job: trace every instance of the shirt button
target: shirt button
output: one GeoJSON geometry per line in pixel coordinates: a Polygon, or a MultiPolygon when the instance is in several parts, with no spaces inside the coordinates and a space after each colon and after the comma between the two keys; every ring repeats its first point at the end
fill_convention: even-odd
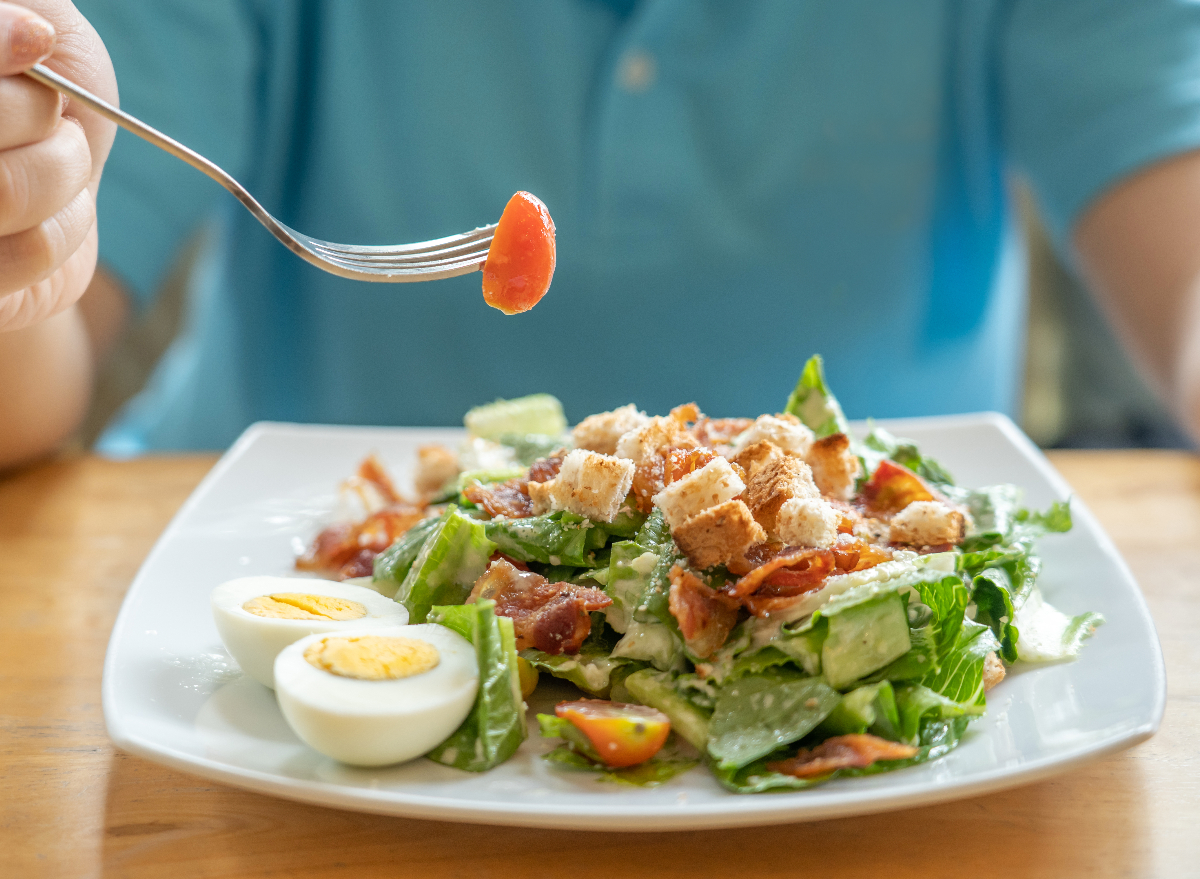
{"type": "Polygon", "coordinates": [[[626,90],[634,93],[646,91],[654,82],[656,75],[656,65],[653,56],[645,52],[637,51],[631,51],[624,56],[619,66],[619,83],[626,90]]]}

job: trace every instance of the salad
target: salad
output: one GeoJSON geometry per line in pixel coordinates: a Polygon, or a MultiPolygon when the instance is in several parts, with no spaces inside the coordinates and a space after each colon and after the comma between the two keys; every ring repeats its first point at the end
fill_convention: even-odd
{"type": "Polygon", "coordinates": [[[911,443],[874,425],[865,437],[853,437],[817,357],[811,358],[781,412],[750,418],[707,418],[691,403],[654,418],[630,406],[588,417],[569,431],[557,400],[544,394],[480,406],[466,414],[467,437],[457,450],[431,446],[418,451],[415,500],[402,497],[378,461],[369,457],[346,486],[365,514],[320,533],[296,566],[368,587],[406,608],[409,625],[441,624],[474,647],[478,664],[478,692],[463,722],[425,756],[466,771],[485,771],[509,759],[527,736],[524,703],[544,675],[565,680],[582,692],[538,718],[541,734],[562,741],[545,757],[567,771],[589,771],[614,782],[656,783],[702,762],[729,791],[746,793],[805,788],[835,778],[889,771],[938,758],[958,745],[1011,664],[1073,659],[1102,617],[1092,612],[1069,618],[1044,601],[1038,588],[1037,539],[1072,527],[1068,502],[1028,511],[1014,485],[965,488],[911,443]]]}

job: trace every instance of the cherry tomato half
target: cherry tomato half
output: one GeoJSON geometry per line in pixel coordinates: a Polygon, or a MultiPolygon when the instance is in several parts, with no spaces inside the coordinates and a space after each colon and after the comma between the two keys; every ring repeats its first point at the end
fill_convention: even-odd
{"type": "Polygon", "coordinates": [[[586,737],[603,763],[613,768],[632,766],[649,760],[661,749],[670,731],[670,722],[665,714],[645,706],[587,699],[557,704],[555,711],[556,715],[569,721],[586,737]]]}
{"type": "Polygon", "coordinates": [[[546,207],[539,199],[527,192],[517,192],[506,205],[495,231],[483,269],[483,297],[488,304],[510,315],[528,311],[546,294],[553,276],[556,256],[554,224],[546,207]]]}

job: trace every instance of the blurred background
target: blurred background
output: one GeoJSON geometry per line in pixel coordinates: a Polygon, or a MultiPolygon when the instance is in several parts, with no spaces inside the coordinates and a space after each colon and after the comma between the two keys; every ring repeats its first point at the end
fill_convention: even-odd
{"type": "MultiPolygon", "coordinates": [[[[1139,447],[1194,448],[1129,361],[1093,300],[1052,249],[1028,190],[1016,182],[1013,193],[1027,241],[1029,268],[1029,303],[1023,399],[1019,420],[1027,434],[1043,448],[1106,448],[1139,447]]],[[[141,388],[180,327],[184,282],[200,243],[199,236],[181,255],[153,308],[129,330],[102,370],[92,409],[77,442],[89,448],[118,409],[141,388]]]]}

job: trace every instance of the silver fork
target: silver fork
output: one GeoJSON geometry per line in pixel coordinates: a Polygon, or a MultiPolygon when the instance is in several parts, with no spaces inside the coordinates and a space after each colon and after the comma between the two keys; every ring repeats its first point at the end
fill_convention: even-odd
{"type": "Polygon", "coordinates": [[[409,282],[441,279],[482,270],[497,224],[492,224],[464,233],[434,240],[396,246],[366,246],[339,244],[309,237],[288,227],[269,214],[253,196],[231,176],[211,161],[125,112],[115,107],[39,63],[24,72],[28,77],[76,100],[122,127],[198,169],[232,193],[261,224],[294,253],[314,266],[336,275],[357,280],[377,282],[409,282]]]}

